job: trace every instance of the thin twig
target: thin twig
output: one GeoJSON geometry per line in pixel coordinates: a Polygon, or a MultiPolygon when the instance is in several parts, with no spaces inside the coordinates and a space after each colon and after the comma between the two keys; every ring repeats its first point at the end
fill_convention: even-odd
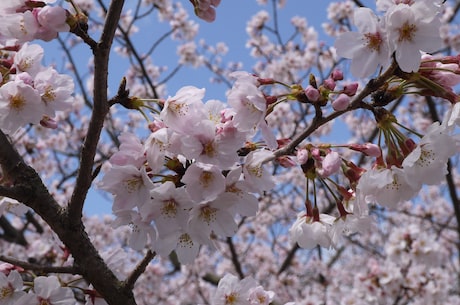
{"type": "Polygon", "coordinates": [[[134,285],[137,280],[142,274],[143,273],[150,262],[156,255],[156,253],[151,251],[152,250],[148,250],[145,256],[139,263],[133,271],[128,277],[123,284],[126,289],[128,289],[132,290],[134,287],[134,285]]]}
{"type": "Polygon", "coordinates": [[[35,271],[39,273],[51,273],[76,274],[80,274],[80,269],[75,266],[45,266],[40,264],[36,264],[30,263],[13,258],[2,255],[0,255],[0,261],[12,264],[13,265],[18,266],[26,270],[35,271]]]}

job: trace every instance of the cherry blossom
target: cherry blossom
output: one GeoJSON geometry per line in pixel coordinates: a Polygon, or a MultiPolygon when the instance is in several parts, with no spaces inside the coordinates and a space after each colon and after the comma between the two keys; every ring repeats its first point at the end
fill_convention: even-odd
{"type": "MultiPolygon", "coordinates": [[[[0,31],[0,129],[6,134],[0,146],[0,259],[12,264],[0,264],[0,299],[8,304],[239,304],[420,304],[429,303],[460,304],[460,296],[452,286],[458,279],[458,224],[460,217],[455,206],[460,143],[458,90],[459,56],[447,53],[456,49],[455,8],[447,1],[409,0],[377,0],[378,14],[349,0],[329,4],[323,30],[337,40],[334,48],[310,23],[309,11],[286,21],[281,7],[292,5],[289,1],[256,1],[261,7],[247,23],[247,46],[252,62],[233,61],[232,44],[206,41],[204,26],[218,29],[219,24],[197,23],[182,3],[174,0],[142,0],[135,9],[116,0],[108,6],[84,0],[66,2],[14,0],[0,4],[3,25],[0,31]],[[43,66],[60,31],[71,31],[59,37],[59,44],[66,52],[62,66],[43,66]],[[192,77],[187,83],[175,84],[190,68],[206,70],[215,91],[192,77]],[[113,215],[86,216],[86,209],[108,201],[113,215]],[[86,70],[77,59],[82,48],[91,51],[86,70]],[[162,61],[159,50],[171,43],[170,61],[162,61]],[[29,42],[35,39],[51,41],[40,47],[29,42]],[[139,38],[152,47],[144,49],[137,44],[139,38]],[[92,192],[97,185],[102,199],[92,192]],[[215,95],[205,102],[205,92],[215,95]],[[174,86],[179,88],[175,94],[168,93],[174,86]]],[[[199,18],[212,22],[220,1],[191,0],[188,4],[199,18]]]]}
{"type": "Polygon", "coordinates": [[[21,81],[9,82],[0,87],[0,110],[1,108],[0,117],[1,119],[0,128],[8,133],[14,133],[19,128],[29,123],[35,124],[39,124],[42,115],[45,111],[44,105],[42,102],[38,91],[21,81]]]}
{"type": "Polygon", "coordinates": [[[439,49],[442,45],[442,40],[439,31],[441,24],[439,17],[437,16],[427,19],[427,15],[420,11],[416,10],[415,6],[400,5],[392,7],[387,13],[386,18],[386,25],[391,52],[395,52],[395,57],[401,69],[406,72],[413,72],[419,69],[421,61],[421,56],[415,55],[418,51],[433,52],[439,49]]]}
{"type": "Polygon", "coordinates": [[[241,305],[248,304],[249,296],[249,290],[257,285],[252,278],[246,278],[240,281],[238,279],[235,275],[227,274],[220,280],[216,292],[212,298],[212,305],[229,305],[227,304],[241,305]]]}
{"type": "Polygon", "coordinates": [[[357,77],[365,77],[370,75],[375,72],[378,66],[387,67],[390,57],[390,48],[386,37],[387,33],[382,21],[368,8],[360,8],[354,11],[354,22],[360,33],[350,32],[343,33],[339,36],[335,43],[338,55],[343,57],[352,59],[351,72],[357,77]]]}
{"type": "Polygon", "coordinates": [[[20,275],[16,270],[13,270],[7,275],[0,271],[0,292],[1,290],[0,299],[2,304],[9,305],[15,305],[19,298],[26,293],[22,290],[23,285],[23,281],[20,275]]]}
{"type": "Polygon", "coordinates": [[[165,101],[163,109],[160,114],[160,117],[165,124],[177,132],[186,134],[191,131],[191,127],[199,121],[204,118],[204,114],[202,100],[204,96],[205,90],[190,86],[186,86],[177,91],[175,96],[169,98],[165,101]]]}
{"type": "Polygon", "coordinates": [[[311,249],[319,245],[322,247],[329,248],[331,245],[331,239],[328,234],[329,226],[331,226],[335,218],[326,214],[319,214],[319,220],[314,220],[313,217],[307,216],[304,212],[300,212],[297,216],[297,220],[293,223],[289,231],[290,238],[292,243],[297,243],[301,248],[311,249]]]}
{"type": "Polygon", "coordinates": [[[71,289],[67,287],[61,287],[58,278],[54,276],[45,277],[43,276],[39,276],[34,279],[34,283],[33,292],[24,295],[14,304],[23,305],[40,305],[44,303],[52,305],[71,305],[75,304],[75,299],[71,289]]]}

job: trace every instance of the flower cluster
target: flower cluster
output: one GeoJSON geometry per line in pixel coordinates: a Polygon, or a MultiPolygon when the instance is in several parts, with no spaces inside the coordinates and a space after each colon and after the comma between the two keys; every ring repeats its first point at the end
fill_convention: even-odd
{"type": "Polygon", "coordinates": [[[426,130],[424,135],[417,144],[410,138],[404,135],[397,127],[395,117],[384,110],[376,115],[378,124],[387,148],[386,157],[377,158],[373,167],[361,176],[357,189],[360,199],[366,202],[374,202],[390,208],[395,208],[403,202],[410,199],[416,195],[423,185],[437,185],[441,183],[447,173],[447,165],[448,159],[459,151],[460,145],[458,134],[455,134],[455,126],[459,121],[458,111],[460,104],[456,103],[448,113],[442,123],[434,122],[426,130]]]}
{"type": "MultiPolygon", "coordinates": [[[[145,143],[141,143],[134,134],[124,133],[120,136],[121,149],[110,158],[111,166],[98,186],[114,195],[113,211],[117,225],[129,225],[133,228],[130,244],[134,249],[141,249],[146,245],[164,256],[175,250],[181,262],[188,263],[194,261],[201,243],[212,246],[215,235],[226,237],[233,236],[237,229],[236,216],[255,216],[258,209],[257,195],[275,186],[261,161],[273,154],[263,146],[276,148],[277,142],[265,121],[267,102],[256,77],[246,73],[235,73],[236,82],[228,95],[228,103],[234,108],[226,108],[223,103],[213,99],[203,104],[204,89],[188,86],[181,89],[173,96],[162,102],[163,107],[156,120],[150,124],[151,133],[145,143]],[[267,145],[244,144],[258,132],[262,133],[267,145]],[[239,150],[246,145],[248,149],[244,152],[239,150]]],[[[133,97],[133,105],[141,105],[143,101],[133,97]]]]}
{"type": "Polygon", "coordinates": [[[31,289],[27,292],[22,289],[26,286],[18,270],[14,270],[14,266],[7,264],[2,264],[2,271],[0,271],[0,300],[1,304],[10,305],[30,305],[53,304],[71,305],[75,304],[75,299],[71,288],[61,286],[59,279],[55,276],[41,276],[35,277],[32,285],[33,289],[31,289]]]}
{"type": "Polygon", "coordinates": [[[2,26],[0,29],[0,45],[12,45],[19,44],[36,39],[40,39],[45,41],[49,41],[56,38],[59,32],[67,32],[71,29],[67,22],[68,12],[63,8],[59,6],[50,6],[46,4],[55,2],[55,0],[35,1],[17,0],[19,1],[3,1],[0,5],[0,18],[2,18],[2,26]]]}
{"type": "Polygon", "coordinates": [[[56,111],[63,111],[71,108],[73,100],[72,96],[74,88],[74,84],[72,79],[69,75],[59,74],[53,67],[45,67],[41,63],[44,52],[41,46],[34,44],[30,44],[26,42],[20,46],[3,48],[4,59],[0,64],[0,129],[7,133],[12,134],[21,127],[31,124],[40,124],[49,128],[56,128],[56,122],[52,119],[56,116],[56,111]]]}
{"type": "Polygon", "coordinates": [[[359,8],[354,11],[354,23],[360,32],[346,32],[339,36],[335,43],[338,56],[352,59],[351,72],[357,77],[366,77],[374,73],[379,66],[384,68],[389,65],[393,54],[401,70],[405,72],[413,72],[418,71],[421,61],[421,55],[420,51],[429,52],[437,51],[442,45],[442,40],[440,35],[441,19],[440,21],[441,0],[435,1],[428,0],[408,1],[381,0],[377,2],[377,9],[385,12],[384,16],[378,18],[370,8],[359,8]]]}

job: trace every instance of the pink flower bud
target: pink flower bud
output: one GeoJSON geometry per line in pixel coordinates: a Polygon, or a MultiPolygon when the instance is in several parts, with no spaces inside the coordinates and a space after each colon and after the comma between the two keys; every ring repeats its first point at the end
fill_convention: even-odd
{"type": "Polygon", "coordinates": [[[299,164],[305,164],[307,161],[309,157],[309,151],[305,149],[301,149],[297,151],[297,159],[299,164]]]}
{"type": "Polygon", "coordinates": [[[342,111],[346,109],[350,104],[351,99],[350,98],[348,95],[342,93],[332,102],[332,106],[335,111],[342,111]]]}
{"type": "Polygon", "coordinates": [[[349,84],[348,84],[344,86],[343,93],[349,96],[352,96],[356,94],[358,87],[359,86],[357,82],[349,84]]]}
{"type": "Polygon", "coordinates": [[[331,74],[331,78],[335,81],[339,80],[343,80],[344,76],[343,78],[343,72],[341,70],[337,69],[335,69],[331,74]]]}
{"type": "Polygon", "coordinates": [[[309,101],[314,102],[318,101],[320,94],[319,90],[310,85],[303,91],[305,91],[305,95],[306,95],[309,101]]]}
{"type": "Polygon", "coordinates": [[[381,150],[379,146],[375,144],[371,143],[366,143],[364,144],[352,144],[348,146],[350,149],[361,152],[368,156],[375,157],[380,157],[381,155],[381,150]]]}
{"type": "Polygon", "coordinates": [[[271,78],[257,78],[257,82],[258,81],[260,85],[267,85],[274,84],[275,82],[275,80],[271,78]]]}
{"type": "Polygon", "coordinates": [[[212,7],[210,7],[206,10],[195,9],[196,14],[199,18],[208,22],[212,22],[215,20],[216,16],[216,12],[214,8],[212,7]]]}
{"type": "Polygon", "coordinates": [[[325,156],[321,164],[321,168],[317,170],[319,171],[318,172],[323,178],[328,177],[333,174],[337,172],[340,168],[342,163],[342,160],[340,156],[337,152],[332,151],[325,156]]]}
{"type": "Polygon", "coordinates": [[[326,79],[323,83],[323,85],[326,89],[333,90],[334,90],[336,85],[335,81],[331,78],[326,79]]]}
{"type": "Polygon", "coordinates": [[[58,126],[56,121],[53,119],[47,116],[43,116],[43,117],[40,121],[40,125],[46,128],[53,129],[57,129],[58,126]]]}
{"type": "Polygon", "coordinates": [[[280,157],[279,157],[275,160],[282,166],[286,168],[290,168],[298,165],[288,156],[282,156],[280,157]]]}

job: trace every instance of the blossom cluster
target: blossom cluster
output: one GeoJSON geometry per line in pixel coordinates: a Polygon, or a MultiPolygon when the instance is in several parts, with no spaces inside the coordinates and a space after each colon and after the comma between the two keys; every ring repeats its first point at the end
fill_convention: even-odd
{"type": "Polygon", "coordinates": [[[22,1],[10,1],[0,3],[0,17],[3,21],[3,25],[0,31],[0,53],[2,57],[0,64],[0,127],[4,132],[12,134],[21,127],[31,124],[40,124],[49,128],[56,128],[56,123],[53,119],[57,111],[67,110],[72,106],[74,86],[72,78],[68,75],[60,74],[52,67],[45,67],[41,63],[44,53],[42,46],[28,43],[35,39],[50,40],[57,37],[58,31],[69,31],[69,26],[66,22],[67,18],[66,10],[59,6],[53,7],[49,6],[44,2],[22,1]]]}
{"type": "Polygon", "coordinates": [[[0,18],[2,18],[2,26],[0,29],[0,45],[12,45],[19,44],[36,39],[40,39],[45,41],[49,41],[56,38],[59,32],[67,32],[71,29],[67,22],[68,12],[60,6],[53,6],[47,5],[55,2],[55,0],[34,1],[19,0],[15,1],[3,1],[0,5],[0,18]]]}
{"type": "Polygon", "coordinates": [[[326,248],[338,245],[343,236],[358,232],[362,232],[370,228],[372,224],[369,215],[368,204],[377,204],[390,209],[397,209],[405,202],[416,196],[424,185],[440,185],[448,172],[447,167],[448,159],[458,153],[460,149],[460,134],[456,133],[456,126],[460,126],[460,103],[455,103],[446,114],[442,123],[436,121],[427,127],[423,136],[413,131],[420,139],[417,143],[399,130],[395,117],[384,109],[379,109],[376,114],[378,127],[384,142],[378,146],[370,143],[361,145],[355,144],[344,146],[374,158],[371,168],[361,168],[329,148],[329,146],[317,147],[309,145],[297,152],[297,160],[301,164],[306,179],[312,181],[319,179],[324,185],[326,178],[341,171],[346,178],[349,188],[332,182],[335,193],[328,187],[336,201],[339,217],[334,217],[325,213],[320,213],[316,206],[307,198],[305,205],[305,211],[299,213],[295,222],[289,230],[291,241],[303,248],[311,249],[319,245],[326,248]]]}
{"type": "MultiPolygon", "coordinates": [[[[231,237],[238,230],[236,217],[255,216],[258,209],[258,195],[274,186],[271,176],[261,162],[273,153],[268,148],[277,148],[277,143],[265,120],[268,101],[261,90],[258,78],[244,71],[232,74],[237,79],[228,97],[229,108],[218,100],[202,101],[205,90],[190,86],[184,87],[163,102],[162,109],[154,122],[150,124],[151,133],[144,144],[132,133],[123,133],[120,137],[120,150],[110,158],[111,166],[99,184],[100,188],[114,194],[113,211],[116,225],[131,225],[132,234],[129,244],[135,249],[141,249],[147,246],[164,256],[175,250],[181,263],[190,263],[196,258],[200,244],[213,245],[214,236],[231,237]],[[246,144],[259,130],[267,144],[246,144]],[[246,146],[246,151],[240,151],[246,146]]],[[[133,98],[133,104],[146,103],[138,98],[133,98]]]]}
{"type": "MultiPolygon", "coordinates": [[[[136,251],[150,248],[164,259],[147,266],[135,289],[137,304],[193,302],[198,299],[211,304],[260,304],[279,303],[271,289],[276,289],[281,303],[295,299],[302,303],[384,304],[400,299],[410,303],[443,300],[448,304],[458,304],[458,298],[448,296],[453,277],[449,271],[457,267],[443,263],[457,251],[454,244],[452,212],[442,204],[442,195],[430,195],[429,200],[437,200],[423,212],[408,206],[407,201],[422,192],[422,187],[440,184],[447,173],[448,159],[459,152],[460,103],[454,89],[459,82],[459,56],[434,56],[425,54],[439,48],[440,2],[377,0],[377,8],[385,14],[381,19],[367,9],[356,9],[354,21],[361,33],[345,33],[336,44],[339,55],[352,58],[352,72],[363,77],[389,65],[393,55],[400,69],[372,96],[372,103],[358,100],[375,118],[379,134],[379,144],[319,144],[306,137],[290,151],[282,151],[292,141],[281,137],[281,125],[273,124],[273,120],[283,120],[294,132],[286,132],[294,138],[314,110],[317,115],[311,123],[317,130],[326,125],[314,125],[328,114],[344,113],[357,106],[358,83],[336,86],[345,76],[336,69],[318,86],[313,75],[306,89],[292,81],[291,76],[328,56],[316,58],[316,32],[308,28],[305,20],[299,17],[291,20],[312,52],[300,51],[298,45],[289,42],[285,48],[275,48],[261,34],[269,13],[259,13],[248,26],[255,55],[269,54],[283,60],[258,65],[256,70],[277,77],[277,81],[243,72],[230,74],[235,81],[227,96],[227,105],[214,99],[204,102],[205,90],[190,86],[184,87],[165,100],[154,99],[160,108],[152,107],[151,100],[130,96],[128,108],[155,113],[146,141],[131,132],[122,132],[118,139],[121,145],[104,166],[105,175],[98,183],[99,188],[113,194],[113,213],[116,217],[102,225],[96,221],[89,222],[87,228],[95,231],[92,241],[109,267],[120,279],[132,273],[131,265],[138,257],[136,251]],[[418,140],[404,133],[407,129],[384,107],[395,99],[413,93],[446,99],[452,104],[442,122],[427,123],[422,134],[410,131],[418,140]],[[340,265],[326,255],[318,260],[293,255],[298,248],[336,247],[344,245],[334,256],[344,260],[340,265]],[[372,228],[369,205],[386,207],[390,210],[380,225],[390,224],[397,228],[386,234],[372,228]],[[216,275],[237,269],[240,278],[227,274],[221,278],[214,294],[208,293],[202,285],[211,260],[216,275]],[[219,241],[234,241],[237,248],[230,259],[208,250],[222,247],[219,241]],[[103,249],[115,246],[120,252],[129,251],[130,255],[115,259],[124,269],[121,276],[112,259],[117,254],[105,255],[103,249]],[[358,166],[350,160],[350,151],[361,153],[373,161],[371,166],[358,166]],[[274,83],[282,84],[291,92],[268,96],[263,86],[274,83]],[[163,260],[169,256],[173,265],[175,254],[182,265],[183,279],[163,260]],[[320,202],[329,200],[336,209],[335,215],[322,209],[320,202]],[[355,233],[362,233],[365,245],[346,243],[356,237],[355,233]],[[268,160],[288,170],[274,178],[280,167],[268,168],[268,160]],[[405,217],[391,218],[393,209],[404,209],[405,217]],[[264,288],[246,274],[256,275],[264,281],[264,288]],[[120,247],[117,239],[125,240],[133,250],[120,247]],[[301,109],[302,119],[295,117],[293,109],[301,109]],[[388,243],[375,246],[376,240],[387,238],[388,243]],[[275,196],[269,200],[264,194],[274,190],[275,196]],[[421,222],[408,225],[410,216],[421,222]],[[284,226],[292,224],[288,237],[284,226]],[[303,210],[292,220],[299,205],[303,210]],[[277,181],[290,185],[284,189],[277,181]],[[108,224],[118,228],[110,231],[108,224]]],[[[8,134],[29,123],[50,127],[56,111],[69,109],[73,85],[70,78],[40,64],[44,50],[25,41],[30,38],[54,37],[59,28],[40,21],[40,26],[51,31],[37,30],[27,39],[11,31],[2,51],[0,94],[0,128],[8,134]]],[[[106,305],[100,294],[78,277],[30,275],[17,267],[0,265],[0,304],[76,304],[76,296],[83,294],[87,305],[106,305]]],[[[17,0],[10,12],[29,26],[29,15],[38,16],[49,2],[17,0]],[[31,3],[43,5],[31,8],[31,3]]],[[[191,0],[198,17],[213,21],[219,0],[191,0]]],[[[60,265],[55,257],[66,248],[39,250],[44,245],[38,240],[28,248],[32,257],[48,256],[52,265],[60,265]]],[[[195,34],[179,4],[178,18],[170,16],[172,26],[185,36],[195,34]]],[[[1,197],[0,210],[23,214],[26,209],[16,202],[1,197]]],[[[193,51],[182,63],[203,64],[193,51]]],[[[166,16],[171,6],[155,0],[155,6],[166,16]]],[[[110,122],[117,131],[124,127],[118,118],[110,122]]],[[[134,31],[127,13],[123,27],[134,31]]],[[[147,96],[145,86],[140,86],[135,96],[147,96]]],[[[56,10],[58,24],[62,22],[65,10],[56,10]]],[[[108,155],[114,150],[101,145],[99,150],[108,155]]]]}
{"type": "Polygon", "coordinates": [[[390,64],[393,54],[401,70],[405,72],[413,72],[418,71],[421,61],[421,52],[433,52],[439,50],[443,44],[440,33],[441,23],[441,0],[434,1],[430,0],[407,1],[385,0],[377,0],[377,10],[385,12],[382,17],[376,16],[370,8],[359,8],[355,10],[353,15],[354,23],[359,32],[345,32],[336,39],[335,46],[339,56],[352,59],[351,71],[355,77],[366,77],[376,72],[377,67],[386,67],[390,64]]]}
{"type": "Polygon", "coordinates": [[[26,286],[19,272],[15,269],[13,265],[6,264],[2,264],[0,272],[0,290],[1,292],[0,299],[3,305],[32,305],[51,304],[74,305],[75,301],[74,295],[71,288],[67,287],[62,287],[61,284],[56,276],[39,276],[34,278],[33,283],[33,289],[31,289],[27,292],[22,289],[26,286]]]}
{"type": "Polygon", "coordinates": [[[36,44],[24,43],[14,51],[2,51],[6,56],[0,67],[2,73],[0,77],[0,128],[7,133],[12,134],[20,128],[30,124],[40,124],[49,128],[56,128],[56,122],[52,119],[56,116],[56,111],[63,111],[72,108],[74,85],[72,78],[68,75],[64,74],[60,74],[52,67],[45,67],[41,63],[44,52],[42,47],[36,44]]]}

